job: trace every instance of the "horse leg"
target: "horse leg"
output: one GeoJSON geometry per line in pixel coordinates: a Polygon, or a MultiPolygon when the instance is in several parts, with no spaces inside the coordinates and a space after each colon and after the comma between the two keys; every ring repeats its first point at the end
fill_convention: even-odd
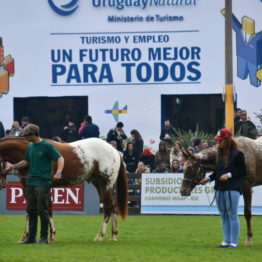
{"type": "Polygon", "coordinates": [[[29,217],[27,213],[26,218],[26,222],[25,229],[22,236],[20,238],[17,243],[21,243],[22,242],[28,237],[29,233],[29,217]]]}
{"type": "Polygon", "coordinates": [[[112,231],[112,234],[109,240],[116,241],[117,241],[118,227],[116,214],[115,212],[111,214],[112,231]]]}
{"type": "Polygon", "coordinates": [[[252,240],[253,235],[251,223],[252,214],[251,210],[252,196],[252,190],[250,185],[246,185],[244,191],[243,195],[244,201],[244,215],[246,220],[247,228],[247,240],[245,241],[245,245],[249,246],[253,245],[253,238],[252,240]]]}
{"type": "MultiPolygon", "coordinates": [[[[20,243],[24,241],[29,235],[29,216],[27,213],[26,218],[26,223],[25,228],[23,234],[20,238],[17,243],[20,243]]],[[[21,180],[20,178],[20,182],[23,186],[23,190],[22,188],[24,197],[26,200],[26,191],[24,187],[25,181],[26,180],[21,180]]]]}
{"type": "Polygon", "coordinates": [[[49,220],[50,232],[50,236],[48,242],[50,243],[54,243],[55,241],[55,235],[56,231],[53,218],[52,215],[52,205],[51,200],[50,198],[49,211],[49,220]]]}
{"type": "Polygon", "coordinates": [[[56,231],[53,218],[51,217],[53,216],[49,216],[50,233],[50,236],[48,242],[50,243],[54,243],[55,241],[55,235],[56,231]]]}
{"type": "MultiPolygon", "coordinates": [[[[98,233],[94,240],[95,242],[102,241],[106,232],[106,230],[109,220],[114,208],[112,194],[112,189],[106,189],[106,185],[104,185],[102,189],[100,188],[99,192],[101,193],[102,201],[103,201],[104,217],[102,224],[98,233]]],[[[116,240],[115,238],[114,240],[116,240]]]]}

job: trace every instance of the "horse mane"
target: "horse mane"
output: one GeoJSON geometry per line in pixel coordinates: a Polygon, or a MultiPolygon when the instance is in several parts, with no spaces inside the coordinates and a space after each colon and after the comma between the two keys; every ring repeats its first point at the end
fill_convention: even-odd
{"type": "Polygon", "coordinates": [[[197,162],[201,165],[202,165],[202,167],[208,171],[212,171],[215,170],[216,162],[216,156],[217,152],[216,145],[214,145],[212,146],[207,148],[203,150],[198,153],[194,154],[194,157],[197,162]]]}
{"type": "Polygon", "coordinates": [[[7,138],[1,138],[0,141],[0,156],[1,154],[1,150],[4,149],[5,145],[8,145],[8,149],[5,150],[11,151],[16,150],[14,151],[24,152],[28,144],[28,142],[25,138],[21,137],[9,137],[7,138]]]}

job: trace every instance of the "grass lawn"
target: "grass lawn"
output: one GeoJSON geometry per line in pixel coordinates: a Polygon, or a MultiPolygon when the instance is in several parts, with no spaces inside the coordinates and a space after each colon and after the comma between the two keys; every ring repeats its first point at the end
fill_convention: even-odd
{"type": "Polygon", "coordinates": [[[157,216],[153,215],[129,216],[125,222],[119,221],[119,237],[117,242],[112,242],[108,241],[110,234],[110,226],[103,242],[95,243],[92,241],[98,231],[102,220],[102,216],[80,215],[54,215],[57,230],[56,243],[45,245],[22,245],[15,243],[21,235],[24,227],[25,216],[21,215],[2,215],[1,213],[0,218],[1,239],[0,237],[0,262],[43,262],[75,262],[90,261],[94,262],[99,261],[103,262],[112,261],[151,261],[165,261],[176,262],[204,261],[221,262],[228,261],[232,262],[237,261],[260,261],[261,257],[262,241],[262,217],[257,216],[252,218],[254,233],[254,245],[251,247],[244,246],[246,232],[246,228],[244,218],[240,216],[241,224],[241,233],[238,249],[221,249],[213,247],[222,241],[220,224],[220,220],[218,216],[192,216],[169,215],[157,216]]]}

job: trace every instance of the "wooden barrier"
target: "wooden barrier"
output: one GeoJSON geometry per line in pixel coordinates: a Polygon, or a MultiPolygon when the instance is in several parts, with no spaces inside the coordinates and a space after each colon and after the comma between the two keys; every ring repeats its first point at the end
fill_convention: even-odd
{"type": "MultiPolygon", "coordinates": [[[[128,215],[131,215],[140,214],[141,204],[141,174],[131,173],[127,173],[128,185],[128,215]],[[136,180],[140,180],[140,184],[139,181],[136,180]]],[[[103,213],[102,207],[103,209],[103,205],[104,204],[100,203],[100,213],[103,213]]],[[[115,188],[114,186],[113,194],[115,194],[115,188]]]]}
{"type": "Polygon", "coordinates": [[[128,183],[128,213],[129,215],[134,214],[140,214],[141,206],[141,174],[133,173],[127,173],[128,183]]]}

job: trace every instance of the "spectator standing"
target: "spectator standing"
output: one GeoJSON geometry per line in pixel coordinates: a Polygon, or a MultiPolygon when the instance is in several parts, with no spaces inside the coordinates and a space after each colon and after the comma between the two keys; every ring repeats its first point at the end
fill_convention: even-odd
{"type": "Polygon", "coordinates": [[[129,172],[135,172],[135,171],[137,167],[139,157],[137,151],[135,150],[132,142],[128,142],[127,145],[127,146],[123,154],[123,159],[126,165],[126,170],[129,172]]]}
{"type": "Polygon", "coordinates": [[[132,137],[132,141],[134,146],[134,148],[138,153],[140,155],[142,153],[143,149],[144,142],[140,133],[135,129],[132,129],[130,133],[132,137]]]}
{"type": "Polygon", "coordinates": [[[141,154],[139,160],[143,162],[146,166],[150,168],[150,172],[151,171],[155,168],[155,155],[151,152],[149,148],[145,148],[141,154]]]}
{"type": "Polygon", "coordinates": [[[159,146],[159,148],[155,155],[155,162],[160,162],[158,161],[164,162],[167,167],[169,168],[170,166],[170,153],[166,146],[166,143],[164,141],[160,141],[159,146]]]}
{"type": "Polygon", "coordinates": [[[79,134],[79,138],[82,139],[94,137],[98,138],[100,134],[99,127],[95,124],[93,124],[92,119],[93,118],[89,115],[86,115],[84,118],[84,122],[85,124],[83,128],[82,129],[79,134]]]}
{"type": "Polygon", "coordinates": [[[166,142],[167,144],[167,145],[171,146],[173,145],[172,141],[172,137],[176,135],[175,129],[174,128],[171,124],[169,119],[166,119],[164,123],[164,127],[161,129],[160,140],[166,142]]]}
{"type": "Polygon", "coordinates": [[[21,128],[24,129],[30,122],[29,117],[25,116],[21,118],[21,128]]]}
{"type": "Polygon", "coordinates": [[[123,152],[123,142],[127,137],[123,129],[124,126],[122,122],[118,122],[115,128],[111,129],[110,130],[107,135],[107,142],[109,142],[113,140],[117,142],[117,150],[121,152],[123,152]]]}
{"type": "Polygon", "coordinates": [[[252,121],[248,120],[247,113],[247,111],[246,110],[242,110],[240,114],[240,121],[238,121],[235,125],[235,132],[237,133],[239,132],[241,136],[243,136],[248,137],[252,139],[256,139],[257,135],[258,132],[256,127],[252,121]]]}
{"type": "Polygon", "coordinates": [[[20,126],[18,121],[14,121],[12,124],[11,130],[12,136],[17,137],[22,136],[20,135],[22,132],[22,128],[20,126]]]}
{"type": "Polygon", "coordinates": [[[5,136],[5,131],[2,121],[0,121],[0,138],[6,137],[5,136]]]}
{"type": "Polygon", "coordinates": [[[68,120],[68,123],[64,126],[62,136],[62,140],[69,143],[78,140],[78,137],[77,128],[75,124],[75,123],[70,120],[68,120]]]}
{"type": "Polygon", "coordinates": [[[241,117],[240,119],[241,111],[243,111],[239,108],[236,108],[235,110],[234,123],[236,126],[236,123],[240,121],[241,117]]]}
{"type": "Polygon", "coordinates": [[[173,146],[170,151],[170,165],[171,165],[173,160],[175,159],[179,161],[180,164],[182,161],[183,156],[182,149],[182,145],[180,141],[175,141],[173,146]]]}
{"type": "Polygon", "coordinates": [[[85,126],[86,122],[84,121],[83,120],[80,124],[80,126],[78,130],[78,133],[79,135],[85,126]]]}

